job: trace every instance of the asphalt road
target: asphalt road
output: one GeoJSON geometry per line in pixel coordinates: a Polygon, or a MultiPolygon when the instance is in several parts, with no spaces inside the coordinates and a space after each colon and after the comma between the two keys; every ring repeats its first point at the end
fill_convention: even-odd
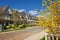
{"type": "Polygon", "coordinates": [[[35,27],[33,28],[28,28],[17,31],[13,32],[3,33],[0,34],[0,40],[23,40],[31,35],[35,34],[36,33],[40,32],[44,29],[40,27],[35,27]]]}

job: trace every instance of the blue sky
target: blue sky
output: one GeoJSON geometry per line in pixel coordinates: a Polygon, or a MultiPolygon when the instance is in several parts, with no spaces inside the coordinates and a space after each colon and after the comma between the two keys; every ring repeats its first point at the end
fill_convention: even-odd
{"type": "Polygon", "coordinates": [[[25,9],[27,11],[36,9],[39,10],[41,9],[41,0],[0,0],[0,6],[3,6],[8,5],[12,8],[15,9],[13,8],[18,9],[25,9]]]}
{"type": "Polygon", "coordinates": [[[27,11],[25,12],[29,12],[31,10],[37,9],[38,12],[42,7],[41,8],[42,2],[42,0],[0,0],[0,6],[4,6],[9,5],[11,7],[9,8],[16,9],[21,9],[19,10],[23,9],[27,11]]]}

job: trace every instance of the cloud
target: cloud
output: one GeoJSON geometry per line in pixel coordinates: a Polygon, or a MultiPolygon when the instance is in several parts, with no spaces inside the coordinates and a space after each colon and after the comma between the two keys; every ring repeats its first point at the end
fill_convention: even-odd
{"type": "Polygon", "coordinates": [[[31,15],[35,15],[39,12],[37,11],[32,10],[28,12],[30,13],[29,14],[31,15]]]}
{"type": "Polygon", "coordinates": [[[22,10],[18,10],[18,12],[26,12],[25,9],[20,9],[22,10]]]}
{"type": "Polygon", "coordinates": [[[17,9],[13,9],[16,10],[19,12],[26,12],[26,10],[24,9],[19,9],[21,10],[17,9]]]}

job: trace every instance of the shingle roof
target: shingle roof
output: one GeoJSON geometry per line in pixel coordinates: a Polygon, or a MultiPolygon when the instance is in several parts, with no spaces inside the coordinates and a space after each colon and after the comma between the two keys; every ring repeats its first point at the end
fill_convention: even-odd
{"type": "Polygon", "coordinates": [[[0,7],[0,14],[4,13],[3,12],[3,7],[0,7]]]}

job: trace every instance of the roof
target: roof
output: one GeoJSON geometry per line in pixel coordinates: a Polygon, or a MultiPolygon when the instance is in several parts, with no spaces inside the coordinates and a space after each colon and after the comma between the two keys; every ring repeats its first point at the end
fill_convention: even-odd
{"type": "MultiPolygon", "coordinates": [[[[0,15],[4,14],[9,7],[8,5],[4,7],[0,7],[0,15]]],[[[12,11],[12,10],[11,9],[11,11],[12,11]]]]}
{"type": "Polygon", "coordinates": [[[0,14],[4,13],[3,12],[3,9],[5,8],[1,7],[0,8],[0,14]]]}

